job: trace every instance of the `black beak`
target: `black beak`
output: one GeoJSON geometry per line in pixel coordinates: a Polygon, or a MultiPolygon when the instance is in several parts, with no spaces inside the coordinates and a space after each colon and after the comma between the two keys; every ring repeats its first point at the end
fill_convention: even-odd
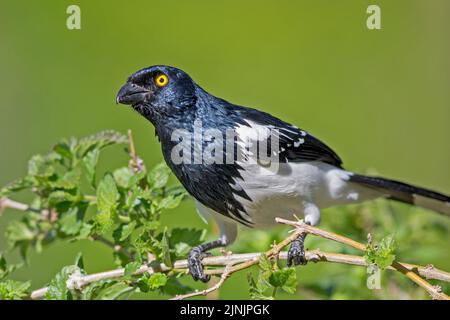
{"type": "Polygon", "coordinates": [[[116,97],[116,103],[119,103],[127,105],[134,105],[145,101],[147,97],[150,92],[148,89],[141,87],[133,83],[127,82],[126,84],[122,86],[118,93],[116,97]]]}

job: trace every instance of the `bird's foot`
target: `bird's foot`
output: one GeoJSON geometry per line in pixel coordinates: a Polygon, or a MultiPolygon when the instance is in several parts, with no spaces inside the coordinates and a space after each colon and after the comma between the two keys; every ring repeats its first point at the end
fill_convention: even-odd
{"type": "Polygon", "coordinates": [[[307,263],[304,247],[304,236],[300,236],[300,237],[292,242],[289,248],[288,253],[287,260],[287,264],[289,267],[293,265],[306,265],[307,263]]]}
{"type": "Polygon", "coordinates": [[[204,273],[204,268],[202,263],[201,260],[205,257],[211,255],[208,253],[203,251],[203,249],[199,246],[191,249],[188,256],[188,266],[189,272],[195,281],[199,280],[206,283],[210,280],[211,276],[204,273]]]}

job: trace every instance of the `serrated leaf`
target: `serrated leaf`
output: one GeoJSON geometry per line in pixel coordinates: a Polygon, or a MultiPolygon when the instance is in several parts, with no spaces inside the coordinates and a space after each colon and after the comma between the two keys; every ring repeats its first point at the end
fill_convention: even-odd
{"type": "Polygon", "coordinates": [[[161,273],[154,273],[149,277],[147,282],[150,290],[154,290],[159,288],[165,285],[167,281],[167,277],[165,274],[161,273]]]}
{"type": "Polygon", "coordinates": [[[17,242],[24,241],[29,241],[33,239],[34,239],[34,232],[31,230],[29,228],[25,223],[21,221],[14,220],[9,223],[9,224],[6,229],[6,237],[11,246],[15,246],[17,242]]]}
{"type": "Polygon", "coordinates": [[[390,266],[395,259],[395,254],[396,244],[394,239],[392,236],[388,236],[383,238],[378,246],[369,243],[366,247],[365,259],[368,264],[374,264],[378,266],[382,270],[390,266]]]}
{"type": "Polygon", "coordinates": [[[251,273],[247,273],[247,281],[249,285],[249,294],[251,299],[254,300],[272,300],[273,298],[264,294],[264,289],[266,288],[261,288],[255,281],[251,273]]]}
{"type": "Polygon", "coordinates": [[[274,287],[280,287],[287,292],[292,294],[295,293],[297,285],[296,274],[295,268],[284,268],[279,270],[275,270],[270,276],[268,280],[270,284],[274,287]]]}
{"type": "Polygon", "coordinates": [[[164,163],[160,163],[152,169],[149,173],[147,177],[147,180],[151,188],[155,189],[164,187],[167,183],[170,175],[170,169],[164,163]]]}
{"type": "Polygon", "coordinates": [[[142,179],[144,179],[146,176],[146,172],[144,171],[140,171],[138,172],[133,174],[130,179],[127,187],[130,188],[133,186],[138,186],[142,179]]]}
{"type": "Polygon", "coordinates": [[[73,239],[76,240],[81,240],[88,239],[91,235],[91,233],[94,227],[92,224],[87,223],[83,223],[79,231],[79,234],[73,239]]]}
{"type": "Polygon", "coordinates": [[[61,156],[53,151],[44,156],[42,155],[35,155],[29,160],[28,165],[28,176],[33,177],[39,181],[46,181],[50,179],[50,178],[54,176],[56,171],[55,166],[61,162],[61,156]]]}
{"type": "Polygon", "coordinates": [[[107,300],[116,300],[128,294],[130,294],[136,289],[132,287],[131,287],[127,284],[123,282],[117,282],[105,288],[98,293],[96,299],[107,300]]]}
{"type": "Polygon", "coordinates": [[[58,222],[60,226],[60,230],[67,235],[74,235],[78,234],[81,229],[82,225],[82,221],[79,219],[78,210],[78,209],[79,208],[75,207],[70,209],[66,212],[62,214],[60,220],[59,218],[58,222]]]}
{"type": "Polygon", "coordinates": [[[72,292],[68,289],[67,285],[67,281],[72,274],[76,272],[82,272],[78,266],[73,265],[71,266],[67,266],[62,268],[62,270],[58,273],[56,275],[50,282],[47,288],[47,291],[45,295],[45,300],[73,300],[72,292]]]}
{"type": "Polygon", "coordinates": [[[98,162],[99,156],[99,151],[98,149],[94,149],[90,151],[83,157],[83,158],[82,162],[85,169],[86,177],[93,188],[95,188],[96,182],[96,167],[98,162]]]}
{"type": "Polygon", "coordinates": [[[124,276],[127,277],[131,276],[138,270],[141,265],[141,263],[137,261],[135,261],[128,263],[124,268],[124,276]]]}
{"type": "Polygon", "coordinates": [[[183,198],[183,195],[176,196],[172,195],[170,195],[164,198],[160,201],[158,206],[160,210],[173,209],[179,206],[179,205],[183,198]]]}
{"type": "Polygon", "coordinates": [[[119,187],[125,188],[129,188],[130,181],[134,174],[128,167],[123,167],[114,171],[113,174],[114,179],[119,187]]]}
{"type": "Polygon", "coordinates": [[[114,224],[114,220],[112,218],[110,213],[105,211],[99,213],[95,215],[93,219],[95,224],[95,228],[94,226],[95,231],[101,234],[103,234],[107,233],[111,229],[114,224]]]}
{"type": "MultiPolygon", "coordinates": [[[[107,297],[111,296],[109,291],[108,288],[112,287],[118,283],[117,281],[113,280],[100,280],[89,285],[83,289],[81,297],[82,300],[97,300],[104,299],[105,295],[107,297]]],[[[113,287],[113,291],[115,290],[113,287]]]]}
{"type": "Polygon", "coordinates": [[[30,188],[34,185],[33,180],[29,177],[24,177],[24,178],[14,181],[4,187],[0,189],[0,197],[7,196],[13,193],[18,192],[22,190],[30,188]]]}
{"type": "Polygon", "coordinates": [[[97,188],[97,206],[99,211],[94,219],[97,224],[97,228],[100,233],[104,233],[108,231],[112,226],[116,217],[116,210],[117,202],[119,195],[115,182],[111,174],[106,174],[99,184],[97,188]]]}
{"type": "Polygon", "coordinates": [[[68,171],[61,177],[56,180],[57,181],[52,181],[50,182],[50,186],[54,188],[69,190],[77,188],[80,182],[80,180],[81,172],[77,169],[73,169],[75,170],[68,171]]]}
{"type": "Polygon", "coordinates": [[[272,265],[271,263],[265,254],[261,254],[259,262],[259,268],[264,272],[272,272],[272,265]]]}
{"type": "Polygon", "coordinates": [[[1,252],[0,254],[0,281],[4,279],[8,276],[15,270],[23,266],[23,264],[22,263],[16,264],[8,264],[3,254],[1,252]]]}
{"type": "Polygon", "coordinates": [[[73,157],[73,155],[70,144],[67,141],[63,140],[56,144],[53,148],[53,150],[64,158],[69,159],[67,160],[72,161],[73,157]]]}
{"type": "Polygon", "coordinates": [[[131,221],[130,223],[126,224],[121,224],[114,232],[114,238],[115,238],[117,242],[122,242],[124,241],[131,235],[135,228],[137,223],[135,222],[137,221],[131,221]]]}
{"type": "Polygon", "coordinates": [[[48,197],[49,204],[54,207],[63,202],[77,202],[79,199],[79,195],[73,194],[73,193],[61,190],[57,190],[50,193],[48,197]]]}
{"type": "Polygon", "coordinates": [[[167,228],[165,228],[162,236],[161,243],[161,252],[160,257],[163,262],[168,266],[171,267],[172,265],[172,263],[170,253],[170,247],[168,238],[167,233],[167,228]]]}
{"type": "Polygon", "coordinates": [[[31,285],[30,281],[25,282],[21,282],[13,280],[7,280],[0,282],[0,300],[20,300],[28,295],[28,290],[31,286],[31,285]]]}
{"type": "Polygon", "coordinates": [[[119,195],[115,182],[111,174],[106,174],[99,184],[97,190],[97,204],[99,211],[104,212],[109,212],[116,208],[117,202],[119,195]]]}
{"type": "Polygon", "coordinates": [[[146,292],[155,290],[160,288],[166,285],[168,279],[166,275],[162,273],[154,273],[150,275],[146,273],[138,280],[137,284],[139,288],[142,292],[146,292]]]}
{"type": "Polygon", "coordinates": [[[148,221],[143,219],[141,219],[141,222],[146,231],[152,231],[156,230],[161,226],[161,222],[157,220],[148,221]]]}
{"type": "Polygon", "coordinates": [[[109,145],[116,144],[122,144],[128,142],[128,137],[120,133],[110,130],[106,130],[86,137],[79,140],[79,141],[76,147],[77,157],[82,158],[90,151],[94,149],[101,149],[109,145]]]}

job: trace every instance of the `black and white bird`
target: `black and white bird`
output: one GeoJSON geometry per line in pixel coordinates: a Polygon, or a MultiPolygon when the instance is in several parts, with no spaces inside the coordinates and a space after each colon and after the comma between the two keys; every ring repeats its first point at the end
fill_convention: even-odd
{"type": "MultiPolygon", "coordinates": [[[[450,197],[433,191],[389,179],[362,175],[345,170],[339,157],[332,149],[310,134],[265,112],[233,104],[208,93],[195,83],[188,74],[174,67],[160,65],[142,69],[132,74],[117,94],[116,102],[129,105],[152,123],[160,140],[165,161],[188,192],[195,200],[198,211],[203,217],[212,216],[220,227],[220,239],[192,248],[188,257],[190,273],[195,280],[208,281],[210,277],[204,274],[201,260],[209,249],[227,246],[236,239],[238,223],[255,228],[269,227],[275,224],[275,217],[291,218],[295,215],[304,217],[304,222],[316,226],[320,220],[320,210],[332,206],[356,203],[381,197],[419,206],[450,216],[450,197]],[[260,142],[265,142],[266,148],[263,153],[258,151],[260,142]],[[198,157],[206,154],[212,155],[208,159],[198,157]],[[228,132],[234,132],[236,136],[228,137],[228,132]]],[[[291,244],[288,253],[288,264],[306,264],[303,245],[304,238],[300,238],[291,244]]]]}

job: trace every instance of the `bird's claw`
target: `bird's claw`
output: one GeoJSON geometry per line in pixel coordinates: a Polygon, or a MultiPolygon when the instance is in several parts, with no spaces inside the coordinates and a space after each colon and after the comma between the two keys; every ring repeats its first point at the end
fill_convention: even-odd
{"type": "Polygon", "coordinates": [[[297,239],[292,242],[290,247],[288,251],[287,262],[287,264],[289,267],[293,265],[305,265],[308,263],[307,262],[304,249],[304,240],[302,239],[297,239]]]}
{"type": "Polygon", "coordinates": [[[195,247],[190,250],[188,257],[188,266],[189,272],[192,276],[195,281],[199,280],[206,283],[210,280],[211,276],[204,273],[204,269],[203,265],[201,261],[204,257],[211,255],[207,252],[203,252],[201,248],[197,247],[195,247]]]}

